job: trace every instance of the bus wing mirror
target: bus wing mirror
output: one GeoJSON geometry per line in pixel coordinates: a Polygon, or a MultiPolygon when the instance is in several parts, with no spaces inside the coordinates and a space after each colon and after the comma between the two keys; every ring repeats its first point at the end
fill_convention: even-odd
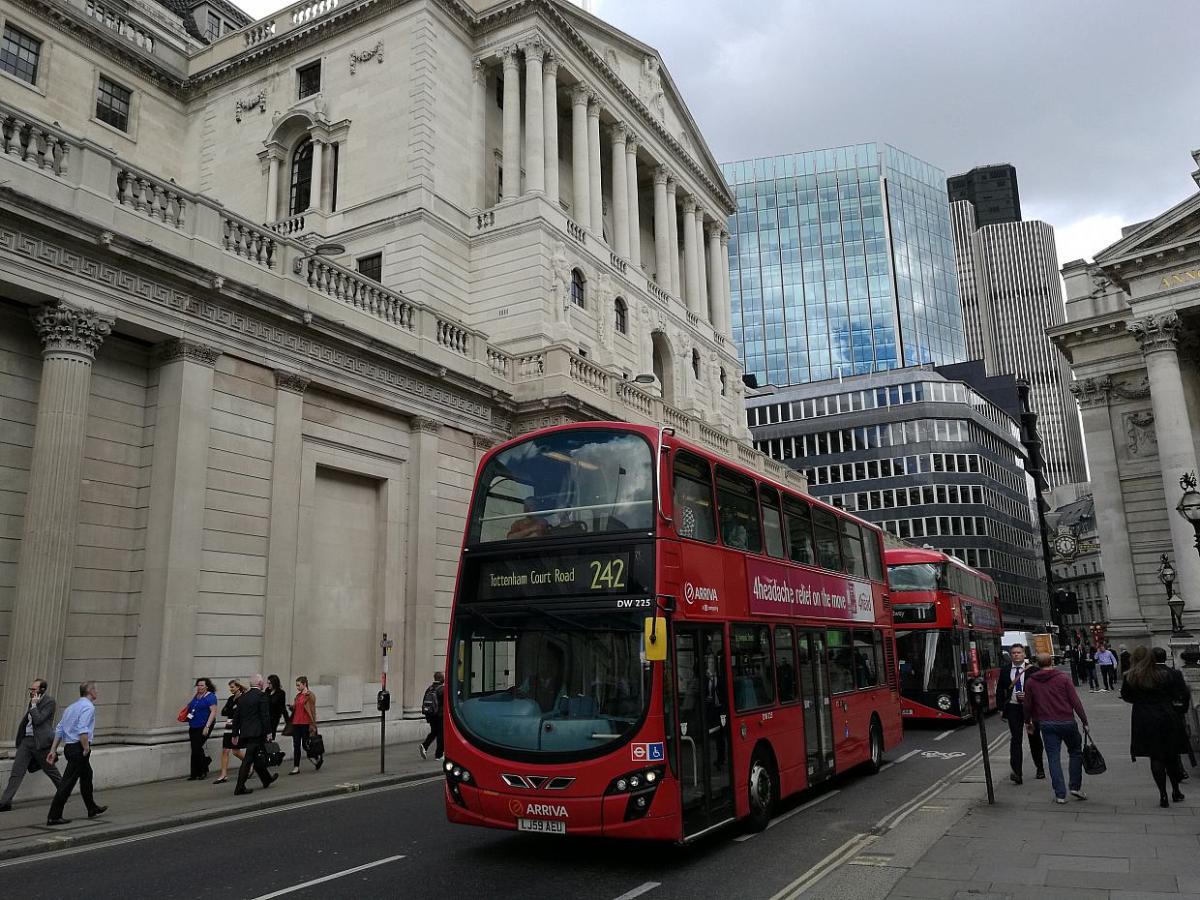
{"type": "Polygon", "coordinates": [[[667,621],[665,617],[655,616],[644,619],[644,653],[647,661],[665,661],[667,657],[667,621]]]}

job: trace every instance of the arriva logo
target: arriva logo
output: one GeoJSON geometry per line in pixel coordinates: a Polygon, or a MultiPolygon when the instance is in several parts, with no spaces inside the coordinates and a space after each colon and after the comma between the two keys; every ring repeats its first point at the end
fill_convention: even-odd
{"type": "Polygon", "coordinates": [[[697,600],[705,603],[710,602],[715,604],[719,602],[719,597],[718,592],[715,588],[705,587],[696,587],[690,581],[684,584],[684,599],[690,606],[697,600]]]}
{"type": "Polygon", "coordinates": [[[564,805],[529,803],[525,811],[525,815],[530,816],[538,816],[568,818],[568,811],[564,805]]]}

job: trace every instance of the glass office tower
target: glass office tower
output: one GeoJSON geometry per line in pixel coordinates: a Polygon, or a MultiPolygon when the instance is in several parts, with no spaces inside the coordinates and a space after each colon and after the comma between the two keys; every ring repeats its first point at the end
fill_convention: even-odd
{"type": "Polygon", "coordinates": [[[729,262],[732,298],[732,332],[748,373],[756,375],[759,385],[790,385],[929,363],[941,365],[965,360],[965,338],[957,285],[946,181],[943,171],[885,144],[873,143],[723,164],[723,173],[737,194],[738,211],[730,220],[729,262]]]}

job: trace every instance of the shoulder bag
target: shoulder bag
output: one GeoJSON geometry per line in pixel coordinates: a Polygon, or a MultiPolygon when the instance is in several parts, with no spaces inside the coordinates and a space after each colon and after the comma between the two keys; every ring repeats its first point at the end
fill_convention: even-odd
{"type": "Polygon", "coordinates": [[[1092,739],[1089,732],[1084,733],[1084,744],[1082,750],[1084,771],[1089,775],[1096,775],[1103,774],[1106,770],[1106,764],[1102,755],[1092,739]]]}

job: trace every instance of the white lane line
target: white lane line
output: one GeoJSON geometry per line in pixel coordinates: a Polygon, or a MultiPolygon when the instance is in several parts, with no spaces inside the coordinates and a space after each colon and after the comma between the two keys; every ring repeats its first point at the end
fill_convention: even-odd
{"type": "Polygon", "coordinates": [[[895,765],[895,762],[889,762],[882,765],[879,769],[879,774],[895,765]]]}
{"type": "Polygon", "coordinates": [[[52,850],[47,852],[0,861],[0,869],[95,851],[226,824],[233,820],[240,821],[333,802],[339,802],[362,797],[368,794],[403,790],[443,781],[443,776],[439,775],[431,778],[360,791],[307,800],[241,813],[231,808],[228,815],[125,837],[78,846],[52,850]]]}
{"type": "Polygon", "coordinates": [[[898,758],[895,762],[896,764],[902,763],[912,757],[922,752],[922,748],[918,748],[911,751],[898,758]]]}
{"type": "MultiPolygon", "coordinates": [[[[767,830],[812,807],[828,799],[841,792],[841,789],[834,789],[795,808],[780,816],[771,819],[767,826],[767,830]]],[[[736,836],[733,840],[737,842],[745,842],[757,836],[754,832],[736,836]]]]}
{"type": "Polygon", "coordinates": [[[828,874],[874,840],[874,836],[869,834],[858,834],[848,840],[806,872],[790,883],[769,900],[784,900],[798,897],[819,882],[828,874]]]}
{"type": "Polygon", "coordinates": [[[934,741],[940,741],[944,739],[954,733],[958,729],[951,729],[940,734],[933,738],[934,741]]]}
{"type": "Polygon", "coordinates": [[[619,896],[614,900],[631,900],[657,888],[662,883],[656,882],[647,882],[619,896]]]}
{"type": "Polygon", "coordinates": [[[305,882],[254,898],[254,900],[268,900],[311,887],[320,884],[403,859],[404,855],[396,855],[305,882]]]}

